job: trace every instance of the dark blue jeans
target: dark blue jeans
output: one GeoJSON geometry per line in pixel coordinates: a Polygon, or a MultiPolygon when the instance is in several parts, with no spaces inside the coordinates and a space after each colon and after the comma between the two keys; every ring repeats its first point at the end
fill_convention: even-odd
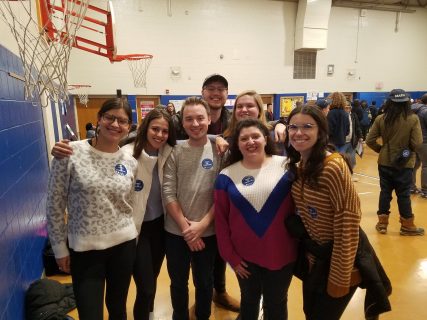
{"type": "Polygon", "coordinates": [[[380,187],[381,189],[379,199],[379,205],[378,214],[390,214],[390,203],[392,199],[392,191],[394,190],[396,194],[399,212],[400,216],[407,219],[413,217],[410,196],[410,189],[412,181],[413,168],[407,168],[399,169],[392,167],[378,165],[380,181],[380,187]]]}
{"type": "Polygon", "coordinates": [[[216,253],[216,236],[204,237],[205,249],[198,252],[191,252],[186,242],[183,237],[166,232],[165,242],[166,246],[167,269],[171,280],[171,284],[170,288],[173,311],[172,320],[189,320],[188,306],[189,302],[188,283],[190,267],[191,266],[193,281],[195,288],[195,313],[198,320],[208,320],[211,313],[211,308],[213,285],[213,270],[216,253]]]}
{"type": "Polygon", "coordinates": [[[265,313],[264,315],[266,319],[283,320],[287,319],[287,293],[293,274],[293,263],[289,264],[278,270],[269,270],[252,263],[246,262],[248,265],[248,270],[251,274],[246,280],[237,276],[241,292],[241,309],[240,314],[242,320],[258,320],[259,309],[261,294],[263,297],[263,304],[265,308],[265,313]]]}

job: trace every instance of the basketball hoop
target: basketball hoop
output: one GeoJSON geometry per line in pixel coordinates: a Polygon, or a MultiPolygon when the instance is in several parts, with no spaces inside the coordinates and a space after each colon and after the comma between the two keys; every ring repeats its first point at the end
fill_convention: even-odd
{"type": "Polygon", "coordinates": [[[129,69],[131,70],[134,81],[134,87],[141,87],[146,88],[146,74],[151,63],[153,56],[149,54],[132,54],[130,55],[119,55],[114,58],[114,62],[115,61],[119,62],[125,60],[128,62],[129,69]]]}
{"type": "Polygon", "coordinates": [[[68,90],[73,92],[70,92],[73,94],[75,91],[75,93],[79,98],[79,102],[87,107],[87,104],[89,100],[88,96],[91,85],[82,85],[77,84],[73,85],[68,85],[68,90]]]}
{"type": "Polygon", "coordinates": [[[66,102],[68,98],[67,73],[71,49],[75,41],[76,34],[84,17],[90,0],[65,0],[61,1],[49,0],[22,0],[10,1],[0,0],[0,17],[9,26],[11,33],[15,39],[18,46],[19,54],[23,64],[24,73],[23,80],[25,84],[25,99],[41,98],[45,93],[48,99],[40,99],[43,107],[49,106],[49,100],[66,102]],[[38,12],[41,19],[40,25],[37,20],[38,12]]]}

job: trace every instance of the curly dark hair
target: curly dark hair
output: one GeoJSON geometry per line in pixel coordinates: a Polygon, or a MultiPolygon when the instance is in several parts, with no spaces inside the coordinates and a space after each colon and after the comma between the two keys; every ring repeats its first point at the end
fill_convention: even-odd
{"type": "Polygon", "coordinates": [[[331,145],[329,143],[328,122],[323,112],[318,107],[306,105],[293,109],[288,118],[288,124],[291,124],[293,116],[300,114],[311,116],[315,122],[318,128],[318,136],[317,141],[313,147],[309,159],[302,166],[303,170],[298,170],[297,165],[301,159],[300,153],[294,149],[289,140],[289,134],[286,135],[285,146],[288,158],[287,168],[296,181],[300,174],[303,180],[302,182],[314,187],[318,186],[318,179],[324,167],[324,161],[326,157],[326,151],[334,152],[335,148],[331,145]]]}
{"type": "Polygon", "coordinates": [[[270,132],[266,125],[261,120],[257,119],[245,119],[237,123],[234,134],[232,135],[232,139],[230,145],[230,153],[225,163],[225,167],[233,164],[243,159],[243,156],[239,148],[238,143],[239,138],[241,130],[245,128],[254,127],[258,128],[265,137],[266,139],[265,153],[268,155],[277,155],[278,153],[276,146],[273,140],[270,136],[270,132]]]}

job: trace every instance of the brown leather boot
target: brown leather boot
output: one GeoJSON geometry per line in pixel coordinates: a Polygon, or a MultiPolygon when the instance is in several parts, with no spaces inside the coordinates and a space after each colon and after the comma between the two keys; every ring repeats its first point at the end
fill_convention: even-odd
{"type": "Polygon", "coordinates": [[[384,234],[388,233],[387,232],[387,228],[389,223],[389,215],[387,214],[378,214],[378,217],[379,221],[376,225],[376,229],[379,233],[384,234]]]}
{"type": "Polygon", "coordinates": [[[416,226],[414,223],[414,217],[405,219],[406,218],[400,217],[401,228],[400,231],[400,235],[407,236],[413,236],[420,235],[420,236],[424,235],[424,229],[416,226]]]}
{"type": "Polygon", "coordinates": [[[219,293],[214,288],[213,297],[213,301],[217,307],[218,307],[231,311],[235,312],[239,312],[240,310],[240,302],[233,298],[226,292],[219,293]]]}

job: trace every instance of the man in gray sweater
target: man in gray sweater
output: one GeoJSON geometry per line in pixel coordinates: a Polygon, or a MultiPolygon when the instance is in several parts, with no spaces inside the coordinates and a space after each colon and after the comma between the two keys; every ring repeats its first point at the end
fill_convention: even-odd
{"type": "Polygon", "coordinates": [[[171,282],[171,297],[173,309],[173,319],[189,319],[188,302],[188,282],[190,267],[192,267],[192,273],[196,290],[196,303],[195,312],[197,319],[208,320],[211,313],[211,308],[213,284],[213,270],[216,252],[216,240],[213,222],[213,198],[214,182],[219,170],[219,160],[214,143],[210,142],[207,136],[208,128],[211,120],[209,105],[203,100],[196,97],[189,97],[181,108],[183,126],[189,138],[184,143],[177,145],[167,161],[164,169],[163,192],[163,199],[167,213],[165,217],[167,267],[171,282]]]}

